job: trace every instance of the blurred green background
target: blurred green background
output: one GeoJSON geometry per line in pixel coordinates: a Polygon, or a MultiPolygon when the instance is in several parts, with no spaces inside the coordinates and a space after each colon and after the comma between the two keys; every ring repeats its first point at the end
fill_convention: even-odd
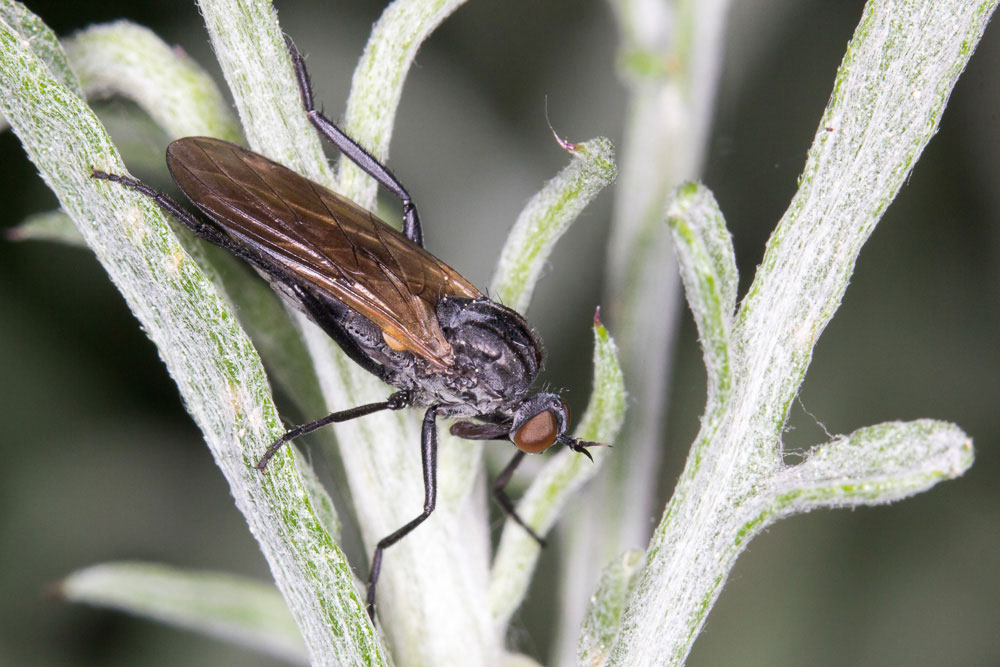
{"type": "MultiPolygon", "coordinates": [[[[1000,490],[998,486],[1000,291],[998,216],[1000,208],[1000,33],[993,26],[954,92],[940,130],[862,253],[844,303],[820,342],[787,432],[788,447],[807,447],[835,434],[885,420],[931,417],[954,421],[974,437],[978,460],[966,477],[890,507],[815,513],[779,523],[743,554],[691,655],[690,665],[1000,665],[1000,490]]],[[[0,244],[0,407],[4,425],[0,494],[0,665],[274,664],[241,649],[125,615],[46,600],[45,587],[77,568],[109,560],[138,559],[268,578],[267,568],[154,350],[88,251],[45,243],[0,244]]],[[[616,28],[607,5],[599,0],[471,2],[450,18],[421,51],[406,86],[389,162],[419,203],[429,248],[483,287],[505,235],[524,201],[567,161],[545,125],[545,104],[554,127],[573,141],[606,134],[620,147],[626,92],[615,76],[616,28]]],[[[772,228],[789,201],[841,57],[862,10],[859,0],[749,0],[734,4],[706,172],[734,236],[744,292],[772,228]]],[[[588,396],[591,313],[599,297],[613,186],[577,222],[555,253],[528,317],[548,342],[547,382],[567,389],[574,408],[588,396]]],[[[281,24],[308,56],[318,98],[335,119],[343,109],[352,70],[383,2],[277,2],[281,24]]],[[[26,3],[61,35],[97,22],[128,17],[182,47],[221,80],[194,3],[110,1],[79,3],[51,0],[26,3]]],[[[670,403],[661,490],[665,502],[695,432],[704,399],[704,375],[689,316],[684,312],[670,403]]],[[[0,135],[0,227],[56,205],[10,132],[0,135]]],[[[516,647],[545,662],[547,654],[546,600],[556,593],[537,587],[513,626],[516,647]]],[[[141,156],[162,152],[166,139],[116,124],[138,174],[164,186],[165,170],[152,168],[141,156]]],[[[544,554],[543,573],[560,567],[557,548],[544,554]]],[[[109,119],[128,114],[126,102],[103,105],[109,119]]]]}

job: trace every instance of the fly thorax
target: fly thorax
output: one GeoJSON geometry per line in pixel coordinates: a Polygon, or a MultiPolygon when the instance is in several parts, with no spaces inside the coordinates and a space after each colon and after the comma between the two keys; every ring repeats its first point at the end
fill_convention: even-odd
{"type": "Polygon", "coordinates": [[[445,336],[452,347],[455,358],[453,381],[458,387],[472,390],[483,400],[504,402],[522,396],[529,388],[538,373],[543,358],[537,339],[523,318],[515,311],[483,297],[475,299],[444,296],[438,303],[437,316],[445,336]]]}

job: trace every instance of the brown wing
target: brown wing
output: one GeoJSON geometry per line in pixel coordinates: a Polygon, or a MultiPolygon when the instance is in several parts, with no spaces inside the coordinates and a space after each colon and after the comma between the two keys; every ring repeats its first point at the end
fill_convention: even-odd
{"type": "Polygon", "coordinates": [[[264,255],[304,283],[348,305],[381,328],[390,347],[411,351],[440,367],[450,365],[453,354],[436,318],[436,303],[444,295],[480,298],[481,292],[449,266],[359,206],[271,160],[229,142],[205,137],[187,137],[170,143],[166,159],[172,176],[187,197],[224,229],[236,241],[264,255]]]}

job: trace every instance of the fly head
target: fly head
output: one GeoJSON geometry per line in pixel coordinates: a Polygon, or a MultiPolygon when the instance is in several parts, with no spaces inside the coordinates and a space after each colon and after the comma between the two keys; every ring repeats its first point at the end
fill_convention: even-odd
{"type": "MultiPolygon", "coordinates": [[[[473,440],[509,439],[517,448],[526,453],[541,453],[558,442],[594,460],[586,448],[605,445],[566,436],[570,418],[569,407],[557,393],[538,393],[527,398],[515,407],[509,419],[479,423],[467,421],[456,422],[450,429],[452,435],[473,440]]],[[[483,419],[495,418],[499,415],[483,415],[483,419]]]]}

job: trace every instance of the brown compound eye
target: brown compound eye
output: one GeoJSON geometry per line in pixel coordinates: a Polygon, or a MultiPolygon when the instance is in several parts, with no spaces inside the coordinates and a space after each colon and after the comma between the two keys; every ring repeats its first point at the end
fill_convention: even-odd
{"type": "Polygon", "coordinates": [[[511,439],[520,450],[529,453],[539,453],[553,445],[559,433],[559,425],[556,415],[550,410],[546,409],[527,420],[518,429],[511,439]]]}

